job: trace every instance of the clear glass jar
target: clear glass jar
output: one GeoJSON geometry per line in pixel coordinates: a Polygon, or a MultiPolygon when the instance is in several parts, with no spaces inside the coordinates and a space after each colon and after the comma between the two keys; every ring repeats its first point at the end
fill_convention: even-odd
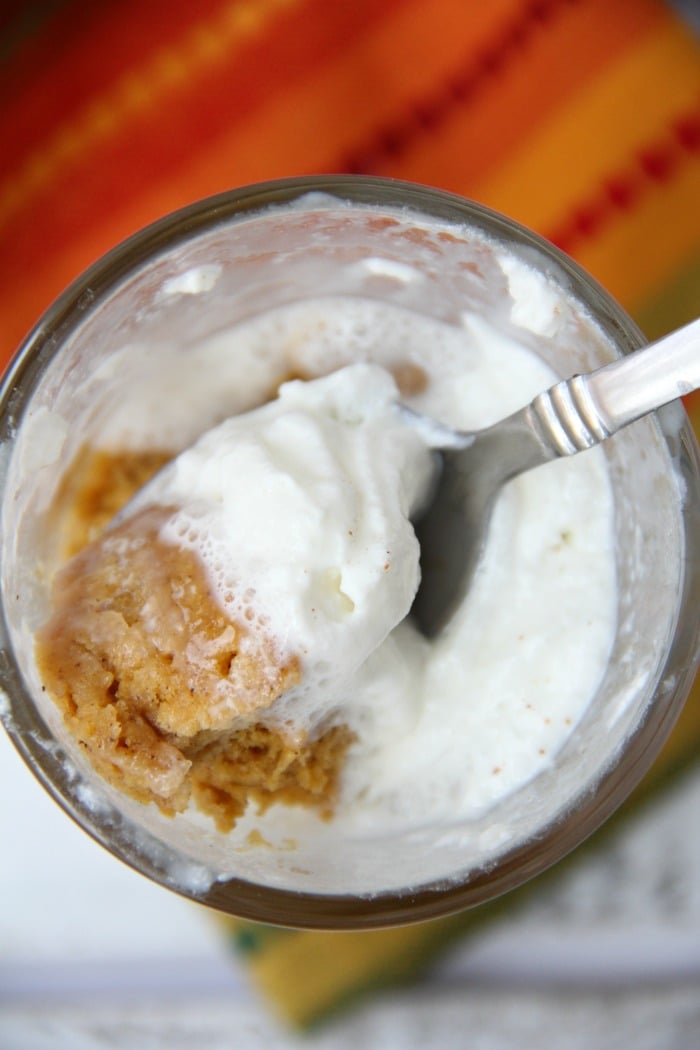
{"type": "MultiPolygon", "coordinates": [[[[549,244],[510,220],[450,194],[401,182],[361,177],[321,177],[284,180],[237,190],[193,205],[147,228],[108,254],[70,287],[43,317],[4,376],[0,405],[3,476],[2,718],[27,765],[65,810],[112,853],[159,883],[222,911],[259,921],[312,928],[362,929],[427,919],[483,902],[520,884],[560,859],[605,820],[637,784],[662,746],[689,691],[697,663],[700,628],[700,475],[695,437],[681,406],[672,405],[617,435],[605,447],[615,491],[619,601],[617,638],[606,673],[588,711],[550,767],[463,833],[446,837],[439,827],[385,839],[367,835],[325,844],[295,827],[296,849],[285,852],[247,845],[215,833],[203,820],[186,813],[171,820],[118,794],[95,775],[43,692],[32,659],[32,634],[47,615],[49,583],[56,556],[50,509],[65,470],[86,438],[100,440],[130,410],[142,441],[154,441],[161,419],[147,415],[155,403],[172,400],[198,369],[212,366],[191,352],[203,339],[267,310],[312,297],[360,295],[393,304],[451,324],[460,324],[465,302],[489,315],[505,293],[476,272],[488,269],[488,247],[517,256],[542,273],[582,318],[576,344],[547,343],[548,362],[561,376],[588,369],[644,345],[643,337],[628,317],[589,276],[549,244]],[[383,888],[379,874],[390,853],[393,883],[383,888]]],[[[216,418],[236,409],[238,392],[214,391],[215,377],[206,410],[216,418]]],[[[184,446],[213,420],[202,418],[176,439],[184,446]]]]}

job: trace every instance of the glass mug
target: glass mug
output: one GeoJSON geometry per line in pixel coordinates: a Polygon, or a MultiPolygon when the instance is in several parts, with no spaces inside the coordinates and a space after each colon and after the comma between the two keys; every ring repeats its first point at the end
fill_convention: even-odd
{"type": "MultiPolygon", "coordinates": [[[[185,208],[138,233],[94,265],[57,300],[27,339],[4,378],[0,404],[3,491],[2,718],[25,762],[67,813],[113,854],[152,879],[204,904],[247,919],[308,928],[364,929],[427,919],[479,904],[515,887],[559,860],[606,819],[637,784],[662,746],[690,689],[697,661],[700,629],[700,475],[696,442],[682,407],[673,404],[621,432],[604,446],[614,489],[618,592],[618,631],[604,677],[584,716],[547,769],[483,816],[452,829],[421,827],[390,835],[318,836],[314,823],[294,822],[295,848],[275,850],[216,831],[190,811],[171,819],[120,794],[94,773],[41,687],[32,658],[32,634],[47,616],[50,576],[56,555],[49,511],[62,475],[86,438],[103,439],[126,403],[148,428],[149,413],[178,397],[178,388],[204,374],[202,409],[221,418],[230,409],[216,382],[216,360],[198,360],[196,348],[211,336],[270,309],[320,296],[361,295],[458,326],[466,303],[488,316],[498,305],[495,291],[474,281],[474,254],[491,244],[541,271],[585,319],[577,345],[548,344],[549,362],[561,376],[595,367],[643,345],[645,339],[617,304],[579,267],[549,244],[505,217],[448,193],[396,181],[361,177],[315,177],[283,180],[236,190],[185,208]]],[[[202,421],[192,420],[192,432],[177,433],[181,447],[193,440],[202,421]]]]}

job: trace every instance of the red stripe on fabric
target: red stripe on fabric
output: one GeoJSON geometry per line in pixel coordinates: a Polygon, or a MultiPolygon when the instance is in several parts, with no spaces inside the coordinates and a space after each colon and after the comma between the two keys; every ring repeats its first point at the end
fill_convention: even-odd
{"type": "Polygon", "coordinates": [[[435,132],[446,122],[456,108],[474,103],[483,89],[497,76],[502,75],[508,66],[521,55],[532,36],[556,17],[563,8],[578,5],[582,0],[530,0],[522,11],[498,36],[493,42],[478,55],[469,54],[462,68],[457,70],[427,98],[417,100],[412,108],[402,116],[377,130],[372,138],[341,159],[337,169],[354,174],[370,174],[389,161],[396,161],[413,143],[414,139],[426,131],[435,132]]]}
{"type": "MultiPolygon", "coordinates": [[[[575,206],[564,220],[545,235],[568,254],[575,254],[581,243],[598,236],[617,219],[631,214],[647,194],[655,188],[672,182],[681,168],[693,157],[700,153],[700,106],[675,120],[662,136],[638,152],[624,169],[613,173],[588,197],[575,206]]],[[[697,203],[700,208],[700,186],[697,203]]]]}
{"type": "MultiPolygon", "coordinates": [[[[276,16],[274,25],[259,39],[245,44],[228,67],[202,71],[197,83],[168,99],[168,104],[134,117],[114,135],[94,145],[88,158],[62,169],[8,220],[2,232],[3,240],[13,241],[13,271],[32,266],[35,259],[60,249],[64,242],[78,239],[100,213],[123,206],[126,180],[130,197],[136,197],[164,171],[183,170],[192,155],[216,142],[217,138],[296,78],[306,76],[309,69],[332,63],[336,54],[407,0],[385,0],[378,9],[373,0],[357,0],[351,5],[339,7],[335,18],[321,17],[327,10],[327,0],[307,0],[302,4],[276,16]],[[49,217],[40,223],[29,217],[29,208],[34,215],[43,212],[49,217]],[[73,180],[79,181],[80,193],[73,192],[73,180]]],[[[227,188],[236,182],[235,173],[217,172],[207,193],[227,188]]]]}
{"type": "Polygon", "coordinates": [[[0,66],[0,97],[12,100],[2,115],[2,150],[0,154],[0,174],[16,167],[24,156],[88,101],[100,95],[124,72],[136,68],[157,50],[170,46],[194,25],[208,22],[225,4],[225,0],[199,0],[195,3],[174,3],[170,0],[74,0],[61,6],[21,48],[6,66],[0,66]]]}
{"type": "Polygon", "coordinates": [[[21,41],[27,33],[33,28],[40,24],[42,20],[52,14],[60,0],[48,0],[44,3],[33,3],[29,9],[25,0],[3,0],[0,10],[0,55],[17,41],[21,41]]]}

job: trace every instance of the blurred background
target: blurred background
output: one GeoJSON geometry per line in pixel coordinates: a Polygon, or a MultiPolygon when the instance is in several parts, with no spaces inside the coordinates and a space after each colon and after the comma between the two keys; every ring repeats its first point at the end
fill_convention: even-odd
{"type": "MultiPolygon", "coordinates": [[[[242,184],[294,174],[353,172],[411,179],[453,191],[505,212],[553,240],[594,274],[653,338],[700,313],[700,4],[658,0],[205,0],[137,0],[5,2],[0,4],[0,365],[4,366],[47,304],[94,259],[146,223],[192,200],[242,184]]],[[[696,691],[652,773],[613,822],[552,873],[490,907],[403,934],[294,934],[227,922],[147,882],[106,854],[71,823],[27,772],[3,733],[0,739],[0,1048],[181,1047],[355,1047],[474,1047],[485,1050],[535,1047],[689,1049],[700,1045],[700,703],[696,691]]],[[[687,408],[700,421],[700,402],[691,398],[687,408]]]]}

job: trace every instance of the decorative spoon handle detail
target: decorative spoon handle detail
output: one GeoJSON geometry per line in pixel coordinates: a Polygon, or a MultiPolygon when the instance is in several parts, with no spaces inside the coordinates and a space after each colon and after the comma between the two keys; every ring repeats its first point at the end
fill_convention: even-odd
{"type": "Polygon", "coordinates": [[[593,372],[564,380],[537,396],[525,411],[528,422],[544,445],[549,447],[555,456],[572,455],[604,440],[621,428],[653,410],[700,387],[700,320],[697,320],[645,348],[593,372]]]}

